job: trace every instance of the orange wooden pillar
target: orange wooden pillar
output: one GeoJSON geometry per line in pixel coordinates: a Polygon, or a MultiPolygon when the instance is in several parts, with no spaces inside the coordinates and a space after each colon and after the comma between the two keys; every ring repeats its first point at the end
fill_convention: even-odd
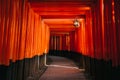
{"type": "Polygon", "coordinates": [[[102,26],[101,21],[101,17],[100,13],[101,15],[100,10],[100,5],[99,0],[98,0],[96,2],[96,4],[94,4],[93,8],[92,6],[92,11],[93,25],[92,29],[93,39],[93,44],[94,54],[96,55],[94,55],[96,59],[97,59],[101,60],[102,58],[102,30],[101,26],[102,26]]]}
{"type": "Polygon", "coordinates": [[[46,24],[45,28],[46,26],[45,37],[45,45],[44,43],[45,47],[44,52],[46,55],[49,51],[49,45],[50,35],[50,31],[48,26],[46,24]]]}
{"type": "Polygon", "coordinates": [[[66,51],[67,50],[66,47],[66,35],[62,35],[62,50],[66,51]]]}
{"type": "MultiPolygon", "coordinates": [[[[6,32],[7,29],[6,28],[8,27],[5,24],[7,20],[7,16],[5,17],[5,14],[6,14],[6,8],[7,8],[6,5],[7,5],[6,1],[1,1],[1,10],[0,11],[1,13],[0,14],[2,15],[0,16],[1,18],[0,19],[1,20],[1,23],[0,23],[0,36],[1,36],[1,40],[0,40],[0,52],[1,54],[0,54],[0,65],[9,65],[9,62],[7,61],[8,60],[7,57],[8,57],[8,53],[7,52],[5,52],[6,50],[5,49],[7,49],[7,44],[6,43],[7,43],[7,33],[6,32]],[[5,58],[5,55],[6,55],[6,60],[3,59],[3,56],[5,58]],[[6,41],[3,40],[6,39],[6,41]],[[3,9],[2,9],[3,6],[3,9]],[[5,29],[6,29],[6,30],[5,29]],[[6,46],[6,47],[5,46],[6,46]]],[[[9,4],[8,4],[9,7],[9,4]]]]}
{"type": "Polygon", "coordinates": [[[73,31],[74,32],[70,32],[70,51],[76,52],[75,51],[75,32],[73,31]]]}
{"type": "Polygon", "coordinates": [[[120,54],[119,55],[120,51],[120,30],[119,32],[120,28],[119,25],[120,27],[120,13],[119,15],[120,11],[120,5],[119,0],[114,0],[113,2],[112,0],[112,5],[114,9],[114,11],[112,11],[113,16],[113,20],[115,24],[114,29],[116,29],[116,36],[117,46],[116,44],[117,48],[117,52],[116,56],[113,57],[116,58],[117,58],[115,62],[119,65],[117,66],[120,66],[120,58],[119,60],[120,54]]]}
{"type": "Polygon", "coordinates": [[[41,45],[42,55],[44,53],[45,43],[45,34],[46,36],[45,31],[45,25],[43,21],[42,20],[41,31],[41,45]]]}

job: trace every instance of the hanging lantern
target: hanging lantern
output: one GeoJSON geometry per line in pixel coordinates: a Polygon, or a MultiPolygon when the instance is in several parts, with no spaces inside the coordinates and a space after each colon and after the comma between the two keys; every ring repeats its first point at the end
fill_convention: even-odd
{"type": "Polygon", "coordinates": [[[77,29],[80,25],[80,24],[78,20],[76,18],[73,22],[73,24],[77,29]]]}

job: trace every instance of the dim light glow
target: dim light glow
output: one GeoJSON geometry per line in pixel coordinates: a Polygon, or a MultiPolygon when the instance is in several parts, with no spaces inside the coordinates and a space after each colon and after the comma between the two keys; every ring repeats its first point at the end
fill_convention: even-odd
{"type": "Polygon", "coordinates": [[[80,26],[80,22],[76,19],[73,21],[73,25],[77,28],[80,26]]]}

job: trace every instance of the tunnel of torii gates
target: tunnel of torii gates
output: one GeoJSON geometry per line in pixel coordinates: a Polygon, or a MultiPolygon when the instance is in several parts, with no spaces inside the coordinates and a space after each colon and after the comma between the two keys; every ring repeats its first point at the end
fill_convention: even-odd
{"type": "MultiPolygon", "coordinates": [[[[59,1],[53,0],[0,0],[0,80],[27,80],[28,77],[37,74],[38,71],[44,67],[44,55],[49,53],[49,51],[53,50],[60,51],[64,51],[66,52],[61,54],[67,54],[68,52],[72,55],[77,54],[75,55],[80,55],[84,57],[83,59],[85,67],[84,67],[87,72],[97,80],[104,80],[105,78],[108,80],[120,80],[120,24],[120,0],[57,0],[59,1]],[[76,28],[73,25],[73,21],[76,17],[80,23],[80,27],[76,28]]],[[[79,57],[75,56],[74,59],[79,57]]]]}

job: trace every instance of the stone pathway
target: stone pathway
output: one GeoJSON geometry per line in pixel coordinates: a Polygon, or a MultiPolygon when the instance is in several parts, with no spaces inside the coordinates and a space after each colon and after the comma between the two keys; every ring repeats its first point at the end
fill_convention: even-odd
{"type": "Polygon", "coordinates": [[[47,65],[48,67],[44,74],[41,76],[39,80],[90,80],[88,79],[87,79],[85,74],[84,73],[84,69],[78,69],[76,65],[75,66],[74,62],[66,58],[62,57],[50,56],[51,61],[52,61],[50,65],[47,65]]]}

